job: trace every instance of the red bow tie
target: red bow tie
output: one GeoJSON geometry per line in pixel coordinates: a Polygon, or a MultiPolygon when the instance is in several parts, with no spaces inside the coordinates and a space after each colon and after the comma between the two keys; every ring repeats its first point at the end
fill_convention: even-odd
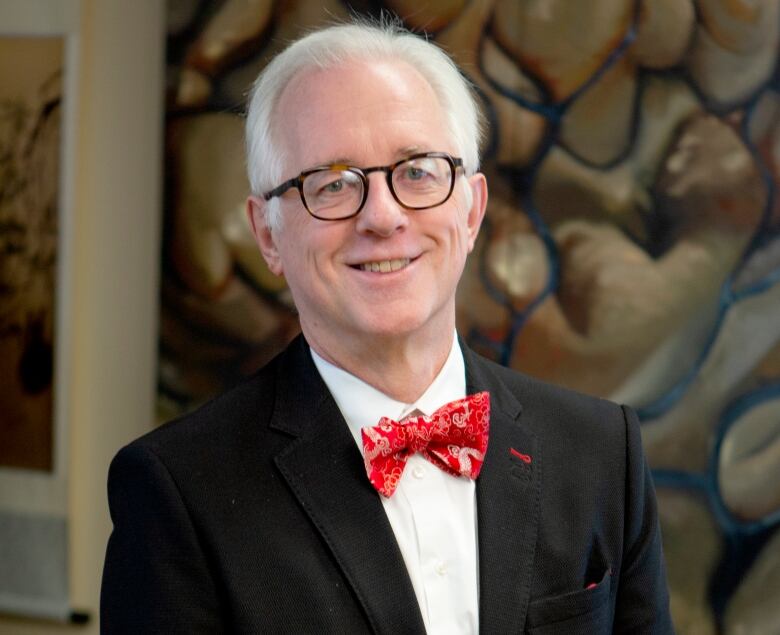
{"type": "Polygon", "coordinates": [[[388,498],[394,493],[405,467],[408,457],[417,452],[444,471],[457,476],[462,475],[475,479],[479,474],[487,447],[488,437],[490,401],[488,392],[481,392],[447,404],[428,416],[415,416],[404,419],[402,423],[383,417],[377,426],[362,428],[365,467],[370,481],[380,494],[388,498]]]}

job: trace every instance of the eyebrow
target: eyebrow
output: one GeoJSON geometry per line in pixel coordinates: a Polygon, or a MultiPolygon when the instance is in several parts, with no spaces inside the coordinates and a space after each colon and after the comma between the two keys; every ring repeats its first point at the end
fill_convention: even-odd
{"type": "Polygon", "coordinates": [[[415,145],[411,145],[413,146],[408,146],[400,150],[401,151],[396,154],[400,157],[407,156],[418,153],[423,152],[421,146],[415,145]]]}
{"type": "MultiPolygon", "coordinates": [[[[426,151],[421,148],[421,146],[415,145],[407,146],[399,150],[394,153],[397,158],[396,160],[401,160],[405,157],[426,151]]],[[[357,167],[362,167],[356,165],[356,162],[345,156],[341,156],[332,160],[324,161],[317,164],[317,166],[346,165],[357,167]]]]}

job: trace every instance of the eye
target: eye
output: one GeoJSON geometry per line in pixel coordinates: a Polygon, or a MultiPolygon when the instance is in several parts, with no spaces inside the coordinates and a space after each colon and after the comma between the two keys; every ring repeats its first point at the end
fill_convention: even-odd
{"type": "Polygon", "coordinates": [[[319,189],[321,193],[331,194],[340,192],[344,187],[344,183],[342,179],[338,179],[328,183],[319,189]]]}
{"type": "Polygon", "coordinates": [[[415,181],[423,179],[427,174],[425,170],[419,167],[412,165],[406,167],[404,178],[410,180],[415,181]]]}
{"type": "Polygon", "coordinates": [[[401,188],[416,189],[438,187],[443,175],[446,165],[440,165],[441,162],[433,158],[420,158],[405,162],[397,167],[393,175],[395,185],[401,188]]]}
{"type": "Polygon", "coordinates": [[[329,199],[351,195],[356,191],[360,189],[361,183],[359,176],[348,171],[340,170],[323,170],[309,175],[304,182],[304,196],[313,197],[324,199],[329,199]]]}

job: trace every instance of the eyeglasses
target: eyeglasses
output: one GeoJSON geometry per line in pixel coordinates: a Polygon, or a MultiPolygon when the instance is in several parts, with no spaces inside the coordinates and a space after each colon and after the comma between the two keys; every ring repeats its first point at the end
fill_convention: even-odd
{"type": "Polygon", "coordinates": [[[391,165],[361,168],[340,164],[322,166],[305,171],[262,195],[265,200],[280,196],[293,187],[297,188],[304,206],[312,216],[321,220],[342,220],[356,216],[362,209],[367,199],[369,185],[368,174],[380,171],[385,173],[388,187],[396,202],[405,209],[422,210],[441,205],[449,199],[453,191],[457,169],[463,166],[462,160],[441,152],[427,152],[413,155],[391,165]]]}

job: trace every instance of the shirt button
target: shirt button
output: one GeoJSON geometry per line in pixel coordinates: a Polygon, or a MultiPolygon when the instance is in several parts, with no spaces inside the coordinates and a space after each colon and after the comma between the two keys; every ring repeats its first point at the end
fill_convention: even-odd
{"type": "Polygon", "coordinates": [[[421,466],[415,466],[412,471],[413,476],[418,479],[422,479],[425,475],[425,469],[421,466]]]}
{"type": "Polygon", "coordinates": [[[440,562],[435,565],[435,571],[439,576],[443,576],[446,575],[447,571],[447,567],[446,563],[442,562],[440,562]]]}

